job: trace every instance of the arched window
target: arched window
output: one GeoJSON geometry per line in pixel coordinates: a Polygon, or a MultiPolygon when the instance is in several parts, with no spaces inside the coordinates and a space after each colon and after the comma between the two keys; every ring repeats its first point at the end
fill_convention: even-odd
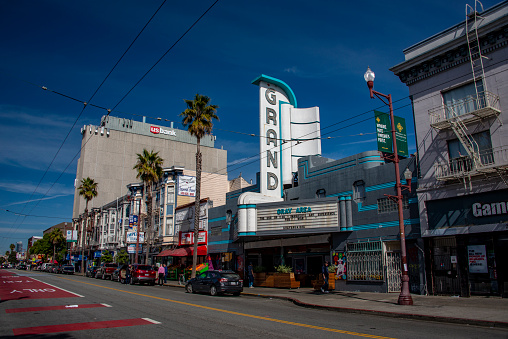
{"type": "Polygon", "coordinates": [[[316,198],[324,198],[326,197],[326,193],[325,189],[318,189],[316,192],[316,198]]]}
{"type": "Polygon", "coordinates": [[[365,199],[365,184],[363,180],[358,180],[353,183],[353,199],[356,203],[360,203],[364,201],[365,199]]]}

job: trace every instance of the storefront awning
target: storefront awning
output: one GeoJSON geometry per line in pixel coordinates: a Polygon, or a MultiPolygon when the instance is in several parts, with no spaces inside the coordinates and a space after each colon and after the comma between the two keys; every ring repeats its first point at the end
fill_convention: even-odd
{"type": "MultiPolygon", "coordinates": [[[[165,250],[161,252],[161,253],[156,256],[160,257],[164,257],[168,256],[179,257],[192,256],[194,252],[194,248],[193,246],[189,246],[187,247],[183,247],[171,250],[165,250]]],[[[204,245],[200,246],[198,246],[198,255],[207,255],[207,247],[204,245]]]]}
{"type": "Polygon", "coordinates": [[[160,257],[165,257],[170,255],[168,254],[174,250],[164,250],[155,256],[160,257]]]}

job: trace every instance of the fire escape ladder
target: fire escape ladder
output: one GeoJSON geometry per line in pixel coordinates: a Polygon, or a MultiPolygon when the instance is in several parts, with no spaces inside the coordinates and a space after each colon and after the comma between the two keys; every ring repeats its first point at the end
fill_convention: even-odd
{"type": "Polygon", "coordinates": [[[477,10],[481,8],[481,12],[483,12],[483,6],[481,2],[477,0],[475,0],[475,8],[473,9],[470,5],[466,4],[466,35],[472,72],[475,85],[476,95],[478,99],[487,91],[486,84],[484,80],[484,72],[483,59],[487,57],[482,56],[481,47],[478,36],[478,28],[484,19],[484,18],[480,16],[477,10]],[[478,90],[477,80],[481,80],[483,86],[480,92],[478,90]]]}
{"type": "Polygon", "coordinates": [[[456,113],[454,107],[448,110],[452,115],[453,119],[450,119],[451,127],[460,142],[463,146],[472,162],[473,168],[481,168],[482,165],[480,156],[479,147],[476,141],[469,134],[466,126],[456,113]]]}

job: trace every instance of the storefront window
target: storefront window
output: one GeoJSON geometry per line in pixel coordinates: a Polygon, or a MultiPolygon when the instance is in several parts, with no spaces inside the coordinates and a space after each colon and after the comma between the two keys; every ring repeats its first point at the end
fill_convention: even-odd
{"type": "Polygon", "coordinates": [[[347,244],[348,271],[347,280],[352,281],[380,281],[384,280],[383,267],[382,244],[379,240],[374,242],[352,243],[347,244]]]}

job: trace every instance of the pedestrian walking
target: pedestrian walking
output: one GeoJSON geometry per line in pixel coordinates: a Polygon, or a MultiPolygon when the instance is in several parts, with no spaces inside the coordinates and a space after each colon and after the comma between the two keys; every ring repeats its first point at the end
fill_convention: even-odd
{"type": "Polygon", "coordinates": [[[322,275],[324,283],[322,287],[321,286],[321,291],[324,293],[329,293],[328,289],[329,287],[328,278],[329,280],[329,274],[328,270],[329,262],[327,261],[326,260],[324,264],[322,267],[322,275]]]}
{"type": "Polygon", "coordinates": [[[249,263],[247,270],[249,281],[249,288],[253,288],[254,278],[253,271],[253,267],[252,263],[249,263]]]}
{"type": "Polygon", "coordinates": [[[164,283],[168,282],[167,281],[168,269],[166,264],[163,264],[164,270],[165,270],[164,277],[164,283]]]}
{"type": "Polygon", "coordinates": [[[162,286],[164,283],[165,272],[165,268],[161,265],[158,269],[158,284],[162,286]]]}
{"type": "Polygon", "coordinates": [[[126,270],[126,275],[125,282],[123,283],[127,284],[130,284],[131,277],[132,271],[132,265],[129,265],[127,269],[126,270]]]}

